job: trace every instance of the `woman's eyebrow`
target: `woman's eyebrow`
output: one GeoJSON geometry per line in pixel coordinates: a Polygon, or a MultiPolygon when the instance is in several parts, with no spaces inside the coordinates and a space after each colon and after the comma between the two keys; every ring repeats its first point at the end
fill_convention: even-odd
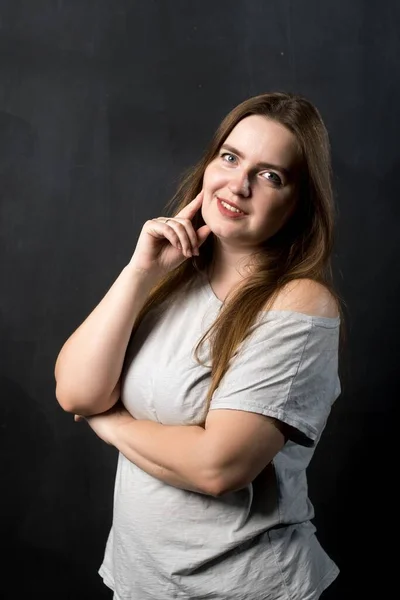
{"type": "MultiPolygon", "coordinates": [[[[280,166],[275,165],[271,163],[259,162],[256,167],[263,169],[263,168],[272,169],[280,172],[287,177],[290,177],[290,172],[287,168],[280,166]]],[[[236,149],[232,146],[228,144],[222,144],[221,149],[225,149],[229,151],[243,159],[244,155],[240,151],[236,149]]]]}

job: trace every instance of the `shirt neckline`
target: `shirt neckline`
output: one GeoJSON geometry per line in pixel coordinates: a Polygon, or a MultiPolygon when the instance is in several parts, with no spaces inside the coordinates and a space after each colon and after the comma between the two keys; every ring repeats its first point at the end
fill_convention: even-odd
{"type": "MultiPolygon", "coordinates": [[[[277,310],[273,310],[265,311],[265,316],[267,317],[278,318],[291,317],[298,320],[310,321],[315,324],[319,324],[333,328],[339,325],[341,320],[340,316],[334,317],[328,317],[308,314],[290,310],[277,310]]],[[[217,297],[210,283],[207,274],[204,272],[200,272],[204,280],[204,288],[208,297],[221,307],[225,303],[217,297]]],[[[263,320],[263,313],[260,313],[260,319],[263,320]]]]}

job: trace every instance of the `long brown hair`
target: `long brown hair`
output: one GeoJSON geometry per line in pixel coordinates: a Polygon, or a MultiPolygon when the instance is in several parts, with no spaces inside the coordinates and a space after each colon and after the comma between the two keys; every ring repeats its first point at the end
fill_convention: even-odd
{"type": "MultiPolygon", "coordinates": [[[[283,125],[295,135],[299,147],[301,160],[298,201],[294,213],[277,233],[265,242],[257,254],[258,262],[252,273],[235,289],[227,296],[216,320],[196,346],[196,358],[200,362],[198,351],[206,340],[210,342],[211,380],[206,399],[207,411],[213,394],[227,369],[231,358],[262,310],[268,310],[278,293],[285,285],[294,280],[307,278],[322,284],[328,289],[336,300],[341,318],[341,342],[343,342],[343,317],[342,300],[334,288],[331,261],[334,231],[335,211],[332,188],[330,145],[327,131],[319,112],[311,102],[302,96],[280,92],[259,95],[246,100],[234,108],[222,121],[200,161],[185,174],[172,200],[165,206],[170,215],[175,217],[201,190],[205,169],[218,153],[223,143],[235,126],[244,118],[251,115],[262,115],[283,125]]],[[[162,280],[151,292],[136,321],[132,332],[133,336],[140,322],[150,309],[158,305],[199,276],[199,272],[206,273],[213,259],[213,234],[211,233],[201,247],[200,256],[185,261],[162,280]]],[[[195,230],[205,224],[199,210],[192,222],[195,230]]]]}

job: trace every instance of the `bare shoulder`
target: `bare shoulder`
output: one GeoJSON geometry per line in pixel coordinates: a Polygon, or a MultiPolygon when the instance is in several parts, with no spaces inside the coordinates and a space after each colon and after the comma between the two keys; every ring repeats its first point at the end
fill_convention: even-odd
{"type": "Polygon", "coordinates": [[[329,290],[323,285],[310,279],[299,279],[290,282],[280,291],[270,307],[270,310],[282,310],[293,311],[315,316],[334,318],[339,316],[338,305],[336,300],[329,290]]]}

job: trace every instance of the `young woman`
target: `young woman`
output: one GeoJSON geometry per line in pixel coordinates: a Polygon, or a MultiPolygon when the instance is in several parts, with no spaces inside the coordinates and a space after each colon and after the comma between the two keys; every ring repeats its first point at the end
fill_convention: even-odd
{"type": "Polygon", "coordinates": [[[176,194],[174,216],[153,218],[144,224],[132,258],[100,303],[66,342],[57,359],[55,373],[57,402],[77,420],[85,419],[99,437],[119,450],[113,521],[100,573],[117,600],[203,599],[230,600],[315,600],[336,577],[339,570],[319,544],[311,520],[315,514],[307,493],[306,471],[333,405],[341,390],[338,368],[342,307],[333,286],[330,266],[334,224],[329,139],[319,112],[307,99],[292,94],[272,93],[250,98],[232,110],[222,122],[202,160],[186,176],[176,194]]]}

